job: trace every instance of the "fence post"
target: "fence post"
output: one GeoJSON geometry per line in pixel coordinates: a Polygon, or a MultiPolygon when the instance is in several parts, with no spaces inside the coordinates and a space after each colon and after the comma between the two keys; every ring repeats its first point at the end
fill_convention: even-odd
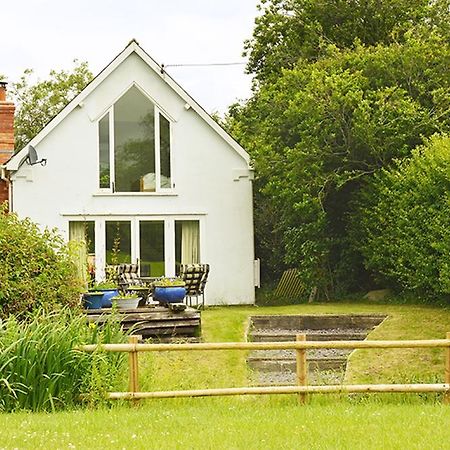
{"type": "MultiPolygon", "coordinates": [[[[306,349],[296,349],[296,362],[297,384],[300,386],[307,386],[307,368],[306,353],[306,349]]],[[[307,395],[306,393],[299,393],[298,399],[300,404],[305,404],[307,395]]],[[[299,334],[295,337],[297,342],[302,342],[306,341],[306,334],[299,334]]]]}
{"type": "MultiPolygon", "coordinates": [[[[445,348],[445,382],[446,384],[450,384],[450,345],[446,347],[445,348]]],[[[450,390],[446,390],[448,391],[444,394],[444,403],[446,404],[450,404],[450,390]]],[[[446,339],[450,339],[450,332],[446,332],[446,339]]]]}
{"type": "MultiPolygon", "coordinates": [[[[138,352],[135,350],[131,350],[129,353],[129,391],[133,394],[139,391],[138,376],[138,352]]],[[[141,336],[134,335],[129,337],[129,344],[137,344],[139,339],[141,336]]]]}

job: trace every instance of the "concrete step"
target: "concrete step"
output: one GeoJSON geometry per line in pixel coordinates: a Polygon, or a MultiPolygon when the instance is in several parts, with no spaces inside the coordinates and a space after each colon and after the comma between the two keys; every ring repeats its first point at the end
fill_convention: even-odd
{"type": "MultiPolygon", "coordinates": [[[[281,342],[296,341],[296,335],[305,332],[301,330],[299,331],[283,330],[275,331],[262,330],[258,331],[252,331],[249,335],[249,340],[255,342],[281,342]]],[[[330,332],[325,334],[318,330],[317,332],[313,331],[308,331],[306,334],[306,339],[313,341],[340,340],[364,340],[367,335],[367,331],[348,331],[350,330],[330,332]]]]}
{"type": "Polygon", "coordinates": [[[381,323],[387,316],[380,314],[321,314],[319,315],[272,315],[252,316],[250,320],[250,327],[257,329],[297,329],[324,330],[340,328],[346,329],[361,328],[370,330],[381,323]]]}

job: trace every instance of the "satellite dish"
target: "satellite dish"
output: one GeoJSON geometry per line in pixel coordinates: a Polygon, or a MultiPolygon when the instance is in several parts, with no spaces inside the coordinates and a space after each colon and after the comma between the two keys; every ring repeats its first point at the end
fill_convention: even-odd
{"type": "Polygon", "coordinates": [[[30,165],[34,165],[39,163],[43,166],[45,166],[47,161],[48,160],[44,159],[39,160],[37,152],[35,148],[31,145],[29,145],[27,159],[27,163],[30,165]]]}

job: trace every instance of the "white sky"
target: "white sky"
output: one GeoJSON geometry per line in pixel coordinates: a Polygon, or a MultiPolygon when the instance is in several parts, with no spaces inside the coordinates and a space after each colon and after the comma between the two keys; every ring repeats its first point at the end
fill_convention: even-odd
{"type": "MultiPolygon", "coordinates": [[[[0,73],[6,76],[9,81],[16,81],[26,68],[32,68],[40,79],[45,79],[51,69],[59,70],[72,68],[74,58],[88,61],[90,69],[95,75],[105,66],[134,38],[159,63],[168,64],[230,62],[244,61],[242,54],[244,40],[251,37],[257,11],[256,7],[258,0],[51,0],[2,0],[0,4],[0,73]]],[[[235,66],[167,68],[167,72],[174,78],[209,112],[224,112],[232,102],[250,97],[251,77],[244,74],[244,65],[235,66]]]]}

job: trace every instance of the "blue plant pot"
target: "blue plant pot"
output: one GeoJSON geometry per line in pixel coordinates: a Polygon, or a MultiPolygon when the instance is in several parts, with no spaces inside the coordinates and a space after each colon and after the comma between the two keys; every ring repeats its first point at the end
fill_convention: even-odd
{"type": "Polygon", "coordinates": [[[154,298],[161,303],[176,303],[181,302],[185,298],[186,291],[185,287],[177,286],[168,286],[166,287],[155,287],[153,295],[154,298]]]}
{"type": "Polygon", "coordinates": [[[103,292],[102,308],[110,308],[112,307],[112,303],[111,299],[114,297],[119,295],[119,293],[118,289],[114,288],[105,288],[103,289],[95,289],[95,291],[99,292],[103,292]]]}
{"type": "Polygon", "coordinates": [[[104,293],[103,296],[102,308],[110,308],[112,307],[112,303],[111,299],[114,297],[119,295],[119,293],[118,289],[99,289],[104,293]]]}
{"type": "Polygon", "coordinates": [[[87,309],[101,309],[103,302],[104,293],[85,293],[83,297],[84,297],[84,304],[87,309]]]}

